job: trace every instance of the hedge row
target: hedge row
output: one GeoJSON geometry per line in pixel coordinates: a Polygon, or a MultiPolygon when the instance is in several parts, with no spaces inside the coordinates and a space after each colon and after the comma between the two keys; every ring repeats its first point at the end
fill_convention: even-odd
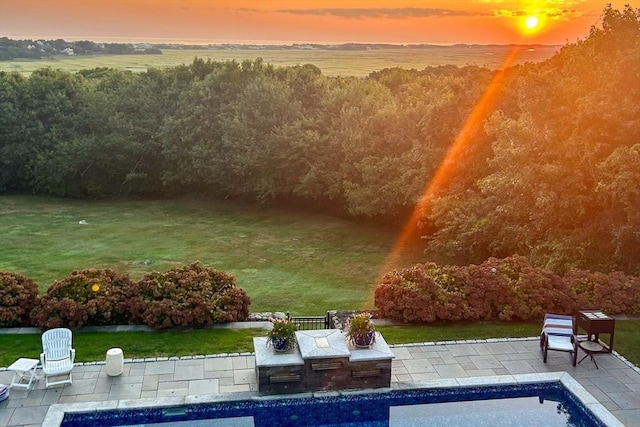
{"type": "Polygon", "coordinates": [[[385,276],[375,290],[375,304],[381,317],[412,323],[421,323],[437,321],[480,320],[540,320],[545,313],[572,314],[584,309],[599,309],[608,314],[640,315],[640,278],[626,275],[621,272],[603,273],[580,270],[571,270],[561,276],[544,269],[531,266],[525,257],[515,256],[503,259],[491,258],[479,265],[459,266],[439,266],[433,263],[419,264],[407,269],[392,271],[385,276]]]}
{"type": "Polygon", "coordinates": [[[249,316],[249,296],[235,285],[235,278],[223,272],[203,266],[196,262],[182,267],[171,269],[163,273],[157,272],[148,273],[139,281],[132,281],[127,274],[121,274],[109,269],[90,269],[75,271],[61,280],[54,282],[42,297],[38,296],[37,285],[30,279],[18,274],[0,271],[0,327],[10,327],[31,325],[46,329],[57,327],[73,327],[124,324],[144,324],[157,329],[170,328],[176,326],[202,326],[220,323],[244,320],[249,316]]]}

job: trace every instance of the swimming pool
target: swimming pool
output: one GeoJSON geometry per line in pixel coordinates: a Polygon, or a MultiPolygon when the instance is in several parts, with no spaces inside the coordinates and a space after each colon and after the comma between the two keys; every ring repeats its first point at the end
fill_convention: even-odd
{"type": "Polygon", "coordinates": [[[254,427],[351,427],[355,426],[368,427],[388,426],[399,427],[432,425],[445,426],[469,426],[474,425],[509,426],[606,426],[572,393],[559,381],[528,384],[514,384],[468,387],[414,389],[382,392],[344,392],[318,397],[258,399],[161,407],[152,407],[65,413],[61,426],[67,427],[82,426],[177,426],[192,427],[197,426],[254,427]]]}

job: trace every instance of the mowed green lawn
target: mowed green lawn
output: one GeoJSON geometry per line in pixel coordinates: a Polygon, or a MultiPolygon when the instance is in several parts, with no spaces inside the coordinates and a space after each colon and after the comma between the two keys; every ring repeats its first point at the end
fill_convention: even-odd
{"type": "MultiPolygon", "coordinates": [[[[151,201],[81,201],[19,196],[0,196],[0,269],[24,274],[37,280],[42,292],[55,280],[63,277],[75,269],[107,267],[130,273],[135,280],[150,270],[164,270],[196,260],[235,275],[239,286],[248,292],[252,300],[251,311],[289,311],[296,315],[319,315],[331,309],[344,310],[373,308],[372,293],[386,258],[395,242],[397,233],[326,216],[287,212],[279,210],[191,200],[151,201]]],[[[229,352],[252,351],[251,337],[264,334],[262,330],[202,330],[118,333],[118,342],[127,348],[128,357],[175,356],[229,352]]],[[[385,326],[379,327],[389,343],[401,343],[503,337],[522,337],[538,335],[540,323],[478,323],[474,324],[385,326]]],[[[0,335],[0,366],[7,366],[19,356],[39,357],[40,334],[23,335],[0,335]]],[[[113,333],[77,331],[74,335],[80,361],[103,360],[105,350],[113,346],[113,333]]],[[[615,349],[636,364],[640,364],[640,320],[617,321],[615,349]]],[[[427,259],[419,243],[405,251],[401,264],[410,265],[427,259]]]]}
{"type": "MultiPolygon", "coordinates": [[[[125,350],[126,358],[201,355],[224,353],[249,352],[253,351],[252,336],[264,336],[265,331],[257,329],[205,329],[147,332],[102,332],[74,331],[74,346],[77,351],[76,360],[83,362],[104,360],[104,353],[116,343],[125,350]]],[[[528,337],[536,337],[540,332],[540,323],[516,323],[479,322],[474,324],[383,326],[378,327],[388,343],[395,344],[474,339],[528,337]]],[[[19,357],[38,358],[41,350],[40,334],[0,334],[0,367],[8,366],[19,357]]],[[[614,349],[636,365],[640,365],[640,320],[619,320],[616,324],[614,349]]]]}
{"type": "MultiPolygon", "coordinates": [[[[162,271],[198,260],[203,264],[229,273],[236,277],[238,286],[246,290],[251,299],[250,311],[288,311],[296,315],[322,315],[328,310],[373,309],[373,291],[397,236],[395,232],[327,216],[288,212],[280,210],[192,200],[130,201],[86,201],[18,196],[0,196],[0,269],[23,274],[34,279],[43,293],[52,282],[78,269],[93,268],[109,268],[128,273],[135,279],[152,270],[162,271]]],[[[399,266],[406,266],[426,260],[419,242],[416,246],[409,248],[399,266]]]]}
{"type": "MultiPolygon", "coordinates": [[[[451,65],[463,66],[474,65],[500,69],[514,48],[510,46],[445,46],[429,49],[413,48],[403,49],[336,50],[274,49],[165,49],[162,55],[101,55],[79,56],[60,56],[35,60],[25,59],[18,59],[10,61],[0,61],[0,71],[15,71],[27,75],[38,69],[46,67],[72,72],[99,67],[115,68],[140,72],[152,67],[159,68],[192,63],[195,57],[217,61],[235,60],[239,62],[263,58],[264,62],[278,66],[291,66],[307,64],[314,64],[327,76],[354,76],[363,77],[374,71],[396,67],[411,69],[423,69],[428,66],[451,65]]],[[[535,48],[520,48],[513,64],[545,61],[559,50],[560,46],[535,46],[535,48]]]]}

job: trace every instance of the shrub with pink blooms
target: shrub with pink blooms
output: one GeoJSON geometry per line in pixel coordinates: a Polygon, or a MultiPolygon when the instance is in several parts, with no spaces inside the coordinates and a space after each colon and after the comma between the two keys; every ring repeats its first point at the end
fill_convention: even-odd
{"type": "Polygon", "coordinates": [[[375,303],[381,317],[412,323],[421,323],[437,321],[510,320],[539,320],[547,313],[571,314],[581,309],[593,308],[600,309],[609,314],[640,314],[640,279],[620,272],[600,273],[572,269],[564,277],[545,269],[531,266],[525,257],[513,256],[503,259],[491,258],[479,265],[459,266],[439,266],[433,263],[421,264],[401,270],[396,270],[385,275],[375,290],[375,303]]]}
{"type": "Polygon", "coordinates": [[[162,273],[154,272],[145,275],[140,281],[133,284],[132,296],[128,303],[133,322],[142,323],[157,329],[164,329],[176,326],[201,326],[245,320],[248,316],[249,298],[245,291],[236,287],[234,277],[218,270],[200,265],[197,261],[188,265],[168,270],[162,273]]]}
{"type": "Polygon", "coordinates": [[[63,279],[56,281],[51,285],[31,312],[30,318],[33,325],[45,329],[60,327],[75,327],[101,325],[127,324],[130,318],[126,302],[130,298],[131,282],[128,275],[119,273],[110,269],[87,269],[78,271],[74,271],[63,279]]]}
{"type": "Polygon", "coordinates": [[[11,327],[24,326],[29,324],[29,314],[34,306],[38,304],[38,286],[33,280],[20,274],[4,271],[0,271],[0,327],[11,327]]]}

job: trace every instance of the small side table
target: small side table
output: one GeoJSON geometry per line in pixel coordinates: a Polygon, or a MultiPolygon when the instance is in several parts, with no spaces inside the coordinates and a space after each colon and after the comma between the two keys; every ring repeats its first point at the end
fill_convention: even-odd
{"type": "Polygon", "coordinates": [[[123,352],[121,348],[112,348],[107,351],[106,356],[106,372],[108,376],[120,376],[123,372],[123,367],[124,361],[123,352]]]}
{"type": "Polygon", "coordinates": [[[39,362],[37,359],[20,358],[12,364],[7,369],[14,372],[13,377],[9,388],[13,388],[13,387],[30,389],[32,385],[38,378],[36,374],[36,370],[39,362]],[[25,384],[24,380],[28,380],[25,384]]]}
{"type": "Polygon", "coordinates": [[[585,358],[589,357],[594,362],[596,369],[600,369],[599,368],[596,361],[593,356],[595,354],[604,352],[605,349],[603,345],[598,342],[590,341],[582,341],[577,344],[586,354],[578,363],[579,365],[585,358]]]}
{"type": "Polygon", "coordinates": [[[579,312],[574,323],[574,335],[578,335],[579,329],[583,329],[587,335],[587,340],[603,344],[603,348],[601,352],[611,353],[613,350],[613,346],[615,327],[615,319],[597,310],[585,310],[579,312]],[[599,341],[599,334],[609,334],[609,343],[607,344],[599,341]]]}

